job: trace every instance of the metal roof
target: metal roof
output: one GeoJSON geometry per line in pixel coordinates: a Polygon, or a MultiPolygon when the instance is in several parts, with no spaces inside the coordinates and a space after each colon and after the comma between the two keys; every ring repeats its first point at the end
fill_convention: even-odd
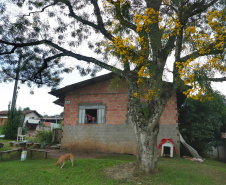
{"type": "Polygon", "coordinates": [[[28,118],[27,123],[32,124],[39,124],[40,122],[40,120],[30,119],[29,120],[28,118]]]}

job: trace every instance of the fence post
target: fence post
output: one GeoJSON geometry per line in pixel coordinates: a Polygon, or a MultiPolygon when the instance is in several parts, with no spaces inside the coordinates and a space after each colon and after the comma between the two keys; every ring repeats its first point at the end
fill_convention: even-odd
{"type": "Polygon", "coordinates": [[[59,143],[61,140],[61,130],[59,129],[53,129],[52,132],[52,142],[55,143],[59,143]]]}

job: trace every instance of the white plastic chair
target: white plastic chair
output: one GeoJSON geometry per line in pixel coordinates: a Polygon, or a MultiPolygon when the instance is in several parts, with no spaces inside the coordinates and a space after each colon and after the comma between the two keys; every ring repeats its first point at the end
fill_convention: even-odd
{"type": "Polygon", "coordinates": [[[22,141],[23,142],[25,140],[26,136],[24,135],[22,135],[22,127],[18,127],[17,139],[17,143],[18,141],[22,141]]]}

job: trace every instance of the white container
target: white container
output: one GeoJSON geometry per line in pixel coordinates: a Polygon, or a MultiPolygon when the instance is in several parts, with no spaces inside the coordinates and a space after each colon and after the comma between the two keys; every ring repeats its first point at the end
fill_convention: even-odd
{"type": "Polygon", "coordinates": [[[27,151],[22,151],[21,156],[21,161],[25,161],[27,156],[27,151]]]}

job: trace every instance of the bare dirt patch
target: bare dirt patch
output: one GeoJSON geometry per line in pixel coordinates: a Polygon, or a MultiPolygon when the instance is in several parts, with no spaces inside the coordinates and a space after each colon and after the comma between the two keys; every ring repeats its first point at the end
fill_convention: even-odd
{"type": "Polygon", "coordinates": [[[125,163],[127,164],[123,164],[115,166],[111,168],[109,168],[104,171],[105,175],[109,178],[112,178],[116,180],[125,180],[129,181],[133,179],[134,177],[134,175],[136,167],[135,163],[125,163]]]}

